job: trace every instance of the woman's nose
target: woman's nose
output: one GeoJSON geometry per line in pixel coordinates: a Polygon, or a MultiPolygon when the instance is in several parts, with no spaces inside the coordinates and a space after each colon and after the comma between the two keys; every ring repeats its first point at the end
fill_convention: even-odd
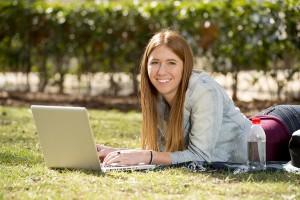
{"type": "Polygon", "coordinates": [[[157,74],[158,72],[158,74],[162,74],[166,73],[166,65],[162,63],[159,67],[158,70],[157,74]]]}

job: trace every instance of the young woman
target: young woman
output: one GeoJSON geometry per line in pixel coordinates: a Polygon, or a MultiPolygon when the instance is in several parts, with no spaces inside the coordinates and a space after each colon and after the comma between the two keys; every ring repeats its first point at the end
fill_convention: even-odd
{"type": "MultiPolygon", "coordinates": [[[[251,126],[251,121],[241,113],[224,89],[214,80],[208,75],[202,71],[193,70],[194,63],[193,54],[190,47],[181,35],[171,30],[164,30],[154,35],[150,40],[145,50],[141,63],[141,93],[142,119],[142,126],[141,141],[142,149],[133,149],[129,150],[97,145],[98,154],[104,165],[109,165],[113,163],[118,163],[118,165],[133,165],[141,163],[150,164],[159,164],[168,165],[191,161],[204,161],[212,162],[217,161],[241,163],[246,162],[247,156],[246,148],[247,144],[247,135],[251,126]]],[[[295,120],[295,129],[300,129],[300,105],[292,116],[295,120]],[[295,116],[299,117],[297,120],[295,116]]]]}

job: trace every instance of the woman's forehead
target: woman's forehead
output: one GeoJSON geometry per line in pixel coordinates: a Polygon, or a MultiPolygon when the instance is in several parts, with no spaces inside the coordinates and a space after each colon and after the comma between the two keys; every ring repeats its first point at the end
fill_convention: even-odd
{"type": "Polygon", "coordinates": [[[153,58],[157,58],[174,59],[179,59],[181,60],[172,49],[165,45],[161,45],[153,49],[149,55],[149,59],[150,57],[153,58]]]}

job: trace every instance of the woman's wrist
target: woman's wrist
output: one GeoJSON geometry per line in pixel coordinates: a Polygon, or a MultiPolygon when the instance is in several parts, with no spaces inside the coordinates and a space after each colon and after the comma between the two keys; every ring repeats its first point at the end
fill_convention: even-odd
{"type": "Polygon", "coordinates": [[[154,153],[151,149],[150,152],[150,159],[149,164],[152,165],[154,161],[154,153]]]}

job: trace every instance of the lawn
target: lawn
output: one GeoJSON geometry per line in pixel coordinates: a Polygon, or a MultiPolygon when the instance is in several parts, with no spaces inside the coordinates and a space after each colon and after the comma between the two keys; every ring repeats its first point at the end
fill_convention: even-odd
{"type": "MultiPolygon", "coordinates": [[[[0,107],[0,199],[246,199],[300,199],[300,175],[286,173],[282,172],[245,174],[234,174],[230,172],[219,173],[203,172],[192,172],[185,168],[167,169],[158,171],[140,172],[112,172],[104,173],[96,171],[76,170],[58,170],[48,169],[44,164],[31,112],[29,108],[0,107]]],[[[93,128],[96,142],[108,145],[133,148],[139,147],[139,133],[141,125],[141,113],[134,111],[125,113],[114,110],[109,111],[89,110],[90,121],[93,128]]]]}

